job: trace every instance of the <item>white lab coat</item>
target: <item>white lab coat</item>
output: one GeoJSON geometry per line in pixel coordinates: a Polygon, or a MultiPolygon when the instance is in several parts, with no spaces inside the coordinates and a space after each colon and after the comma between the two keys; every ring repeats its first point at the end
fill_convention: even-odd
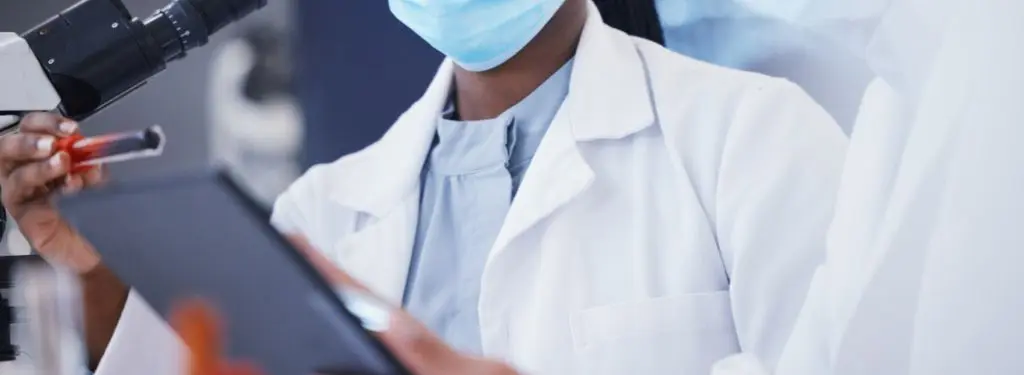
{"type": "MultiPolygon", "coordinates": [[[[829,241],[828,259],[816,274],[792,338],[776,370],[777,375],[858,374],[1018,374],[1024,367],[989,366],[992,354],[1005,354],[1017,345],[985,339],[977,329],[985,314],[1008,310],[998,306],[1011,300],[976,303],[969,298],[948,298],[954,289],[946,277],[933,277],[938,248],[956,256],[945,259],[946,272],[982,264],[974,280],[993,274],[993,267],[1019,263],[993,257],[984,264],[975,256],[984,242],[996,253],[1008,249],[990,241],[1020,232],[1006,229],[1007,216],[985,215],[999,211],[984,202],[992,202],[1019,215],[1021,199],[1004,190],[980,191],[979,185],[994,189],[1013,185],[980,176],[992,172],[993,161],[969,164],[957,161],[966,157],[978,161],[992,154],[998,139],[1014,139],[1010,134],[985,133],[981,124],[990,125],[996,121],[968,111],[970,103],[993,103],[996,96],[976,84],[979,71],[994,68],[994,61],[977,49],[1003,33],[995,32],[979,14],[983,2],[900,0],[891,7],[872,46],[875,67],[882,76],[869,87],[857,126],[854,130],[829,241]],[[994,143],[967,151],[961,143],[977,136],[994,143]],[[949,329],[959,324],[964,329],[955,336],[949,329]],[[975,349],[988,355],[973,355],[962,349],[975,349]],[[961,319],[965,312],[979,313],[971,319],[961,319]],[[962,190],[971,185],[972,194],[949,192],[962,190]]],[[[998,283],[967,283],[957,280],[963,295],[994,295],[986,290],[1003,290],[998,283]]],[[[1017,169],[1008,150],[997,150],[1008,168],[1017,169]]],[[[1001,82],[1014,76],[1006,71],[999,73],[1001,82]]],[[[1004,18],[1007,27],[1017,22],[1004,18]]],[[[1016,174],[1017,188],[1024,181],[1016,174]]],[[[1007,324],[992,331],[1011,329],[1007,324]]]]}
{"type": "MultiPolygon", "coordinates": [[[[577,52],[568,96],[540,146],[487,260],[483,276],[479,309],[483,348],[487,356],[503,359],[530,374],[706,374],[714,361],[743,349],[773,363],[790,332],[814,267],[822,261],[824,242],[847,142],[839,126],[799,88],[789,82],[701,63],[606,27],[592,5],[577,52]]],[[[379,142],[333,163],[313,167],[282,195],[275,206],[274,223],[285,232],[302,234],[333,261],[376,292],[397,305],[403,295],[418,216],[420,170],[435,133],[435,123],[448,97],[453,66],[446,61],[422,98],[403,114],[379,142]]]]}
{"type": "Polygon", "coordinates": [[[922,277],[910,364],[911,375],[998,374],[1024,374],[1024,360],[1019,350],[1024,331],[1024,274],[1020,271],[1024,258],[1024,232],[1020,229],[1024,220],[1024,149],[1020,146],[1024,135],[1024,107],[1020,104],[1024,96],[1024,45],[1018,40],[1024,33],[1024,4],[1018,1],[980,0],[964,4],[946,53],[960,62],[941,73],[949,79],[935,90],[952,96],[959,88],[963,99],[953,120],[959,128],[951,153],[948,176],[922,277]]]}

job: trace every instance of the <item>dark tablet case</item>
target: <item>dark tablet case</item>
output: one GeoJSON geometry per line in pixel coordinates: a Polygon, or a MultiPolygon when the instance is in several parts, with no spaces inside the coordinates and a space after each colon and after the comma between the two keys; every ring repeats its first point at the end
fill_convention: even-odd
{"type": "Polygon", "coordinates": [[[149,182],[118,184],[63,199],[57,204],[69,222],[94,245],[108,267],[145,298],[166,319],[175,303],[189,297],[199,297],[214,304],[226,326],[227,354],[233,358],[252,360],[270,375],[310,375],[314,373],[383,375],[408,374],[372,335],[361,327],[357,318],[347,311],[334,291],[306,260],[269,223],[269,214],[244,193],[226,173],[215,171],[196,175],[149,182]]]}

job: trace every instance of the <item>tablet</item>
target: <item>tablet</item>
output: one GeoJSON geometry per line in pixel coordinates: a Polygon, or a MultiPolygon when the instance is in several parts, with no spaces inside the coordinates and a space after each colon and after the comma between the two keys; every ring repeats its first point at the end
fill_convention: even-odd
{"type": "Polygon", "coordinates": [[[375,375],[409,374],[345,306],[336,293],[305,258],[269,224],[269,213],[244,193],[229,175],[220,170],[157,181],[119,184],[61,199],[57,206],[72,225],[95,246],[107,265],[166,319],[181,299],[198,297],[213,303],[225,324],[226,354],[233,358],[251,360],[269,375],[310,375],[316,373],[375,375]]]}

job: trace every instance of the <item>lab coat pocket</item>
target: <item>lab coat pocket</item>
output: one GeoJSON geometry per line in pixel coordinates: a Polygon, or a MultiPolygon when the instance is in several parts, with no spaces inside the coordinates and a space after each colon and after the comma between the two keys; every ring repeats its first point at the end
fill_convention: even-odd
{"type": "Polygon", "coordinates": [[[588,374],[708,374],[716,361],[738,351],[728,290],[716,292],[688,294],[655,298],[631,303],[590,308],[579,312],[572,317],[572,330],[575,350],[579,366],[588,374]]]}

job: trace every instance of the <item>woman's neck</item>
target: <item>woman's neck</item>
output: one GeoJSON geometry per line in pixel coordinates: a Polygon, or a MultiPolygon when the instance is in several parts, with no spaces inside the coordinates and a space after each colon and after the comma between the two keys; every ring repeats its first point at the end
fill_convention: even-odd
{"type": "Polygon", "coordinates": [[[507,62],[497,68],[483,72],[471,72],[456,66],[455,71],[456,110],[460,120],[471,121],[495,118],[530,94],[573,57],[586,20],[587,10],[585,0],[567,0],[550,21],[527,46],[507,62]]]}

